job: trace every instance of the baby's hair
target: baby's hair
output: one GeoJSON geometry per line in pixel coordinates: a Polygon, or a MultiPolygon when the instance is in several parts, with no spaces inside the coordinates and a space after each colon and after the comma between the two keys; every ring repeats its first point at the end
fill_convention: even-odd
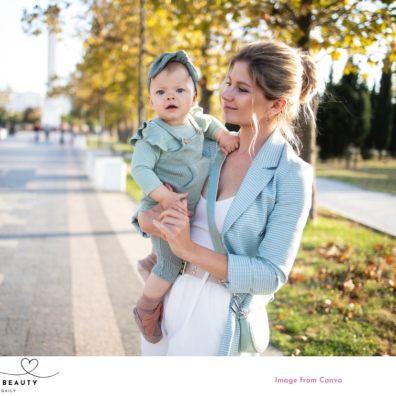
{"type": "MultiPolygon", "coordinates": [[[[295,120],[301,111],[315,124],[315,118],[310,103],[317,91],[317,66],[310,55],[278,41],[270,40],[251,43],[242,48],[236,56],[232,58],[229,69],[231,70],[235,63],[240,61],[248,63],[249,72],[254,83],[262,89],[265,97],[269,100],[283,99],[287,102],[285,108],[276,116],[278,127],[288,142],[299,152],[301,144],[299,139],[294,132],[295,120]]],[[[258,132],[257,120],[253,117],[252,123],[256,132],[252,144],[253,148],[258,132]]]]}
{"type": "Polygon", "coordinates": [[[163,70],[167,70],[169,72],[173,72],[178,70],[179,69],[184,69],[188,74],[188,71],[186,67],[182,64],[179,62],[169,62],[165,67],[163,70]]]}
{"type": "MultiPolygon", "coordinates": [[[[170,73],[176,72],[180,70],[185,70],[188,75],[188,78],[191,79],[191,83],[194,85],[191,75],[189,73],[187,68],[181,63],[176,61],[174,62],[169,62],[164,68],[164,69],[160,71],[166,71],[170,73]]],[[[148,88],[150,92],[151,81],[148,87],[148,88]]],[[[194,86],[194,90],[195,90],[195,86],[194,86]]]]}

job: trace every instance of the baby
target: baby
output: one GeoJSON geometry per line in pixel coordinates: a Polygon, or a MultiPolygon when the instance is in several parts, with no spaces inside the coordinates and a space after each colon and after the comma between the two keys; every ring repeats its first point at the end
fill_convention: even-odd
{"type": "MultiPolygon", "coordinates": [[[[202,156],[204,136],[217,141],[224,152],[228,153],[238,148],[240,138],[228,132],[220,121],[202,112],[195,104],[199,77],[196,69],[184,51],[180,51],[173,53],[165,53],[155,60],[149,69],[148,84],[150,102],[158,118],[144,124],[132,138],[131,143],[135,146],[132,161],[132,175],[145,194],[139,209],[145,211],[151,209],[159,203],[163,209],[170,208],[187,197],[187,207],[192,213],[198,201],[209,170],[209,160],[202,156]]],[[[182,260],[175,256],[166,242],[159,238],[152,237],[152,244],[157,257],[156,263],[147,279],[142,295],[133,311],[138,327],[147,341],[157,343],[162,338],[161,325],[162,302],[165,295],[177,277],[182,267],[182,260]]]]}

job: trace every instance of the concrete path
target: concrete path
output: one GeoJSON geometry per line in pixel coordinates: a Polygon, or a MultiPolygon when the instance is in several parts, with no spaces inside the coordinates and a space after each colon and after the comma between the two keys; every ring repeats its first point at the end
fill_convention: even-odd
{"type": "Polygon", "coordinates": [[[318,205],[364,225],[396,237],[396,196],[378,192],[368,191],[350,184],[340,182],[324,178],[317,177],[318,205]]]}
{"type": "Polygon", "coordinates": [[[59,146],[59,136],[51,135],[50,142],[35,143],[31,133],[20,133],[14,137],[0,142],[0,355],[140,355],[139,334],[131,315],[132,308],[141,292],[143,283],[136,270],[136,261],[150,251],[150,242],[136,234],[128,221],[136,206],[125,193],[99,193],[95,191],[83,171],[83,157],[68,144],[59,146]]]}

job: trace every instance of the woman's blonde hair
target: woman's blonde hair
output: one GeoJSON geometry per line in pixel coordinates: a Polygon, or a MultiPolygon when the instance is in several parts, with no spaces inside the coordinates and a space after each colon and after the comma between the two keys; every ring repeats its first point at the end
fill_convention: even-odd
{"type": "MultiPolygon", "coordinates": [[[[300,113],[314,122],[315,118],[310,102],[317,91],[317,66],[310,55],[278,41],[271,40],[251,43],[242,48],[237,55],[232,58],[229,69],[231,70],[235,63],[242,61],[248,64],[250,74],[254,83],[262,89],[265,97],[269,100],[283,99],[287,102],[285,107],[277,116],[278,127],[285,138],[298,153],[300,149],[301,143],[294,131],[295,122],[300,113]]],[[[255,115],[253,115],[253,122],[256,132],[253,142],[257,139],[258,125],[255,115]]]]}

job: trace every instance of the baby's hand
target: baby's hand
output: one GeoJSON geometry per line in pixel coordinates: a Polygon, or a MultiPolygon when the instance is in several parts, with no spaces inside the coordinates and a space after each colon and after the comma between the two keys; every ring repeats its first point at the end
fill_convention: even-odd
{"type": "Polygon", "coordinates": [[[220,130],[219,133],[218,141],[222,150],[225,154],[228,154],[232,152],[237,149],[238,149],[240,140],[239,136],[234,135],[225,130],[220,130]]]}
{"type": "Polygon", "coordinates": [[[162,198],[160,202],[161,205],[164,210],[168,209],[175,206],[179,206],[181,204],[179,204],[182,200],[186,199],[186,193],[178,193],[168,190],[167,192],[162,198]]]}
{"type": "Polygon", "coordinates": [[[175,205],[184,199],[187,199],[188,193],[178,193],[174,192],[172,187],[169,185],[161,185],[150,193],[149,196],[154,200],[159,203],[162,209],[167,209],[175,205]]]}

